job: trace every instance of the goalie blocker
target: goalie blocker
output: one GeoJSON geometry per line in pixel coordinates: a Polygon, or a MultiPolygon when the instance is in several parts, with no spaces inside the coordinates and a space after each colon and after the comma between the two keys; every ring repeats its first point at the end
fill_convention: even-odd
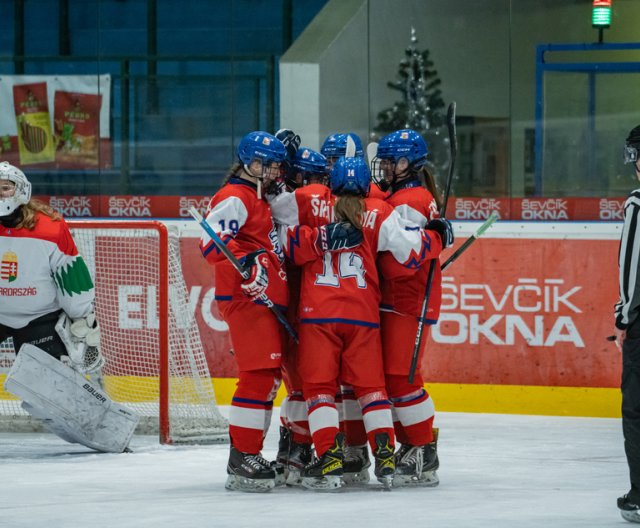
{"type": "Polygon", "coordinates": [[[45,427],[66,441],[79,443],[97,451],[119,453],[126,450],[139,420],[138,416],[126,407],[114,402],[100,389],[91,383],[78,372],[57,360],[39,348],[25,343],[20,350],[5,382],[5,390],[23,400],[23,408],[36,418],[43,420],[45,427]]]}

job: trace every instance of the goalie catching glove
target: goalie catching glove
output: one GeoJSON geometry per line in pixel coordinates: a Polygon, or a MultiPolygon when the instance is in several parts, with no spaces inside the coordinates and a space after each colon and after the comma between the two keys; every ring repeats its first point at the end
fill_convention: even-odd
{"type": "Polygon", "coordinates": [[[64,344],[71,362],[71,366],[80,373],[86,374],[98,371],[104,365],[105,361],[100,351],[100,330],[94,313],[92,312],[83,318],[72,320],[63,312],[60,316],[55,328],[63,343],[64,344]]]}
{"type": "Polygon", "coordinates": [[[362,231],[354,227],[348,222],[336,222],[317,228],[318,233],[315,244],[316,252],[321,255],[327,252],[353,249],[361,244],[363,240],[363,236],[362,231]]]}
{"type": "Polygon", "coordinates": [[[245,295],[254,301],[258,299],[266,290],[268,286],[268,274],[267,270],[269,266],[269,261],[266,250],[263,249],[247,254],[244,261],[244,270],[249,273],[249,277],[243,280],[241,287],[245,295]]]}

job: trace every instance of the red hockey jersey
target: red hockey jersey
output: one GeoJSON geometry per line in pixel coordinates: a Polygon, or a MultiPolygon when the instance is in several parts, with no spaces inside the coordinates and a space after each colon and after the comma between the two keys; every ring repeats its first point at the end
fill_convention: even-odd
{"type": "Polygon", "coordinates": [[[299,315],[300,323],[321,323],[338,322],[375,327],[379,326],[379,303],[381,299],[376,261],[378,251],[388,251],[409,270],[416,269],[425,258],[429,258],[432,243],[430,235],[413,224],[408,224],[394,211],[392,206],[381,200],[373,198],[365,198],[365,212],[363,216],[363,243],[355,249],[341,252],[326,253],[319,258],[314,247],[317,233],[313,228],[335,221],[333,207],[336,199],[326,186],[315,184],[297,190],[293,193],[281,195],[271,203],[276,223],[288,226],[282,231],[283,248],[287,257],[297,264],[304,265],[303,270],[299,315]]]}
{"type": "MultiPolygon", "coordinates": [[[[442,244],[439,234],[433,231],[429,231],[432,241],[430,254],[416,273],[408,274],[403,266],[399,265],[392,255],[385,253],[380,255],[378,262],[379,269],[383,278],[381,282],[382,296],[381,310],[419,317],[421,310],[430,263],[433,258],[438,258],[442,250],[442,244]]],[[[439,216],[435,200],[429,191],[415,182],[415,186],[406,187],[397,191],[387,198],[386,202],[394,207],[395,211],[406,220],[414,223],[424,228],[430,220],[439,216]]],[[[437,261],[435,270],[429,302],[425,319],[426,324],[435,324],[439,316],[441,301],[441,276],[440,265],[437,261]]]]}
{"type": "MultiPolygon", "coordinates": [[[[268,270],[269,283],[266,294],[275,304],[283,307],[287,306],[288,295],[286,273],[284,269],[284,258],[273,221],[269,204],[264,200],[257,197],[256,186],[245,180],[238,178],[231,178],[213,197],[209,205],[206,220],[235,256],[242,262],[247,254],[260,249],[266,249],[270,264],[268,270]]],[[[215,301],[251,301],[240,289],[242,278],[225,256],[217,248],[208,234],[204,232],[200,240],[200,248],[207,261],[215,267],[215,301]]]]}

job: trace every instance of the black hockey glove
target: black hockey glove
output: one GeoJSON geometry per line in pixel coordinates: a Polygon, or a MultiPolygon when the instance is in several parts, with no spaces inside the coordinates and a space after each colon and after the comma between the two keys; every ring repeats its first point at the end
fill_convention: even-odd
{"type": "Polygon", "coordinates": [[[281,141],[284,145],[286,149],[287,153],[287,157],[291,160],[295,157],[298,149],[301,143],[301,139],[299,135],[295,134],[292,130],[288,129],[281,129],[276,132],[275,137],[281,141]]]}
{"type": "Polygon", "coordinates": [[[317,228],[318,233],[315,244],[316,252],[320,255],[326,252],[345,250],[352,249],[361,244],[363,240],[363,236],[362,231],[356,228],[347,222],[336,222],[317,228]]]}
{"type": "Polygon", "coordinates": [[[441,238],[443,248],[449,247],[453,244],[455,239],[452,225],[448,219],[442,218],[437,218],[430,221],[426,226],[426,230],[432,230],[438,232],[441,238]]]}

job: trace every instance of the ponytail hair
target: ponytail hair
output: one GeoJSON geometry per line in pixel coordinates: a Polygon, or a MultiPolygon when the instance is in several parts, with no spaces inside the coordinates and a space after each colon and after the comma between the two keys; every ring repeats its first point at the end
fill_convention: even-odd
{"type": "Polygon", "coordinates": [[[334,205],[334,214],[337,221],[347,221],[357,229],[362,231],[362,218],[365,211],[365,203],[363,197],[354,195],[342,195],[337,197],[337,199],[334,205]]]}
{"type": "Polygon", "coordinates": [[[432,195],[435,201],[439,211],[441,211],[443,206],[443,199],[438,190],[436,185],[435,180],[432,174],[429,170],[425,164],[419,171],[419,175],[421,175],[425,186],[429,191],[432,195]]]}
{"type": "Polygon", "coordinates": [[[240,162],[235,162],[230,168],[224,179],[223,184],[223,185],[229,182],[230,179],[237,176],[243,166],[240,162]]]}

